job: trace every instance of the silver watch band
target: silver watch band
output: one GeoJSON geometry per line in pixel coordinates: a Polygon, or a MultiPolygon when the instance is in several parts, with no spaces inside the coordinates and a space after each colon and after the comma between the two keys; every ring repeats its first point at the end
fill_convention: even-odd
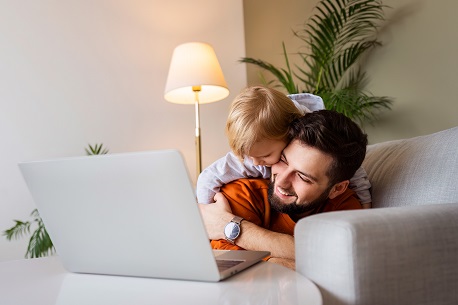
{"type": "Polygon", "coordinates": [[[243,218],[238,216],[234,216],[232,220],[230,221],[236,223],[240,226],[243,219],[243,218]]]}

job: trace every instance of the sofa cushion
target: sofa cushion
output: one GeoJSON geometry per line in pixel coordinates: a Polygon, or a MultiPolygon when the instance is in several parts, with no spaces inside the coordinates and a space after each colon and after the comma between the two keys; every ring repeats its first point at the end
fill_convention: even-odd
{"type": "Polygon", "coordinates": [[[323,296],[323,303],[327,305],[350,305],[421,304],[439,305],[458,304],[458,214],[457,204],[430,205],[346,211],[338,211],[313,215],[300,220],[295,227],[296,270],[317,284],[323,296]]]}
{"type": "Polygon", "coordinates": [[[442,203],[458,203],[458,127],[446,130],[428,135],[408,139],[391,141],[369,145],[363,165],[368,174],[369,179],[372,185],[371,189],[373,208],[442,203]]]}

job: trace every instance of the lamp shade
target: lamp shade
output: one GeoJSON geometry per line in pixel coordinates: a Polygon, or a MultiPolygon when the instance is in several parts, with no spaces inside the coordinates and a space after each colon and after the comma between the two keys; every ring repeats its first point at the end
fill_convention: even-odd
{"type": "Polygon", "coordinates": [[[200,85],[199,98],[199,103],[209,103],[218,101],[223,99],[229,95],[229,91],[216,55],[213,49],[209,44],[198,42],[190,42],[178,46],[174,49],[167,79],[164,98],[169,102],[181,104],[194,104],[195,100],[195,93],[192,88],[200,85]]]}

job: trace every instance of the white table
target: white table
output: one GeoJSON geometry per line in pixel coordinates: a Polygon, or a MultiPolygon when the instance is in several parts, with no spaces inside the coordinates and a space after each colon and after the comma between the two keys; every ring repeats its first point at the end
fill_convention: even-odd
{"type": "Polygon", "coordinates": [[[151,304],[278,304],[298,304],[317,305],[322,304],[321,294],[316,286],[308,279],[293,271],[274,263],[262,262],[224,281],[217,283],[208,283],[204,282],[111,276],[79,274],[69,273],[63,267],[58,257],[48,257],[39,259],[19,260],[0,263],[0,304],[5,305],[52,305],[56,304],[63,305],[85,305],[89,304],[100,305],[107,304],[111,305],[124,304],[134,305],[151,304]]]}

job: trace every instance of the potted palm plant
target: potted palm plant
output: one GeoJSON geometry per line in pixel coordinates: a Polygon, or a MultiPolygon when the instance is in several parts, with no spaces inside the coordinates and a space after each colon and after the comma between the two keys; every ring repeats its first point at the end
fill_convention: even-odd
{"type": "MultiPolygon", "coordinates": [[[[31,214],[33,221],[26,221],[14,220],[15,225],[9,229],[5,230],[3,234],[9,241],[20,238],[31,233],[31,229],[34,228],[34,230],[31,234],[25,256],[27,258],[35,258],[47,256],[53,254],[55,251],[52,241],[49,236],[44,225],[37,209],[34,209],[31,214]]],[[[104,148],[102,144],[96,144],[93,146],[89,144],[85,150],[87,155],[92,155],[107,154],[109,149],[104,148]]]]}
{"type": "Polygon", "coordinates": [[[377,30],[384,20],[384,6],[380,0],[321,0],[317,4],[312,15],[301,30],[294,32],[295,36],[304,43],[304,48],[301,47],[297,54],[301,58],[300,62],[304,65],[296,65],[293,72],[285,45],[283,42],[283,52],[286,66],[280,69],[265,61],[248,57],[241,58],[240,62],[256,65],[274,76],[274,80],[266,84],[276,87],[282,87],[290,94],[305,92],[313,93],[322,97],[326,108],[338,111],[359,122],[370,121],[375,118],[379,110],[383,108],[390,109],[393,100],[385,96],[374,96],[364,89],[367,83],[367,78],[361,64],[365,54],[382,44],[376,38],[377,30]]]}

